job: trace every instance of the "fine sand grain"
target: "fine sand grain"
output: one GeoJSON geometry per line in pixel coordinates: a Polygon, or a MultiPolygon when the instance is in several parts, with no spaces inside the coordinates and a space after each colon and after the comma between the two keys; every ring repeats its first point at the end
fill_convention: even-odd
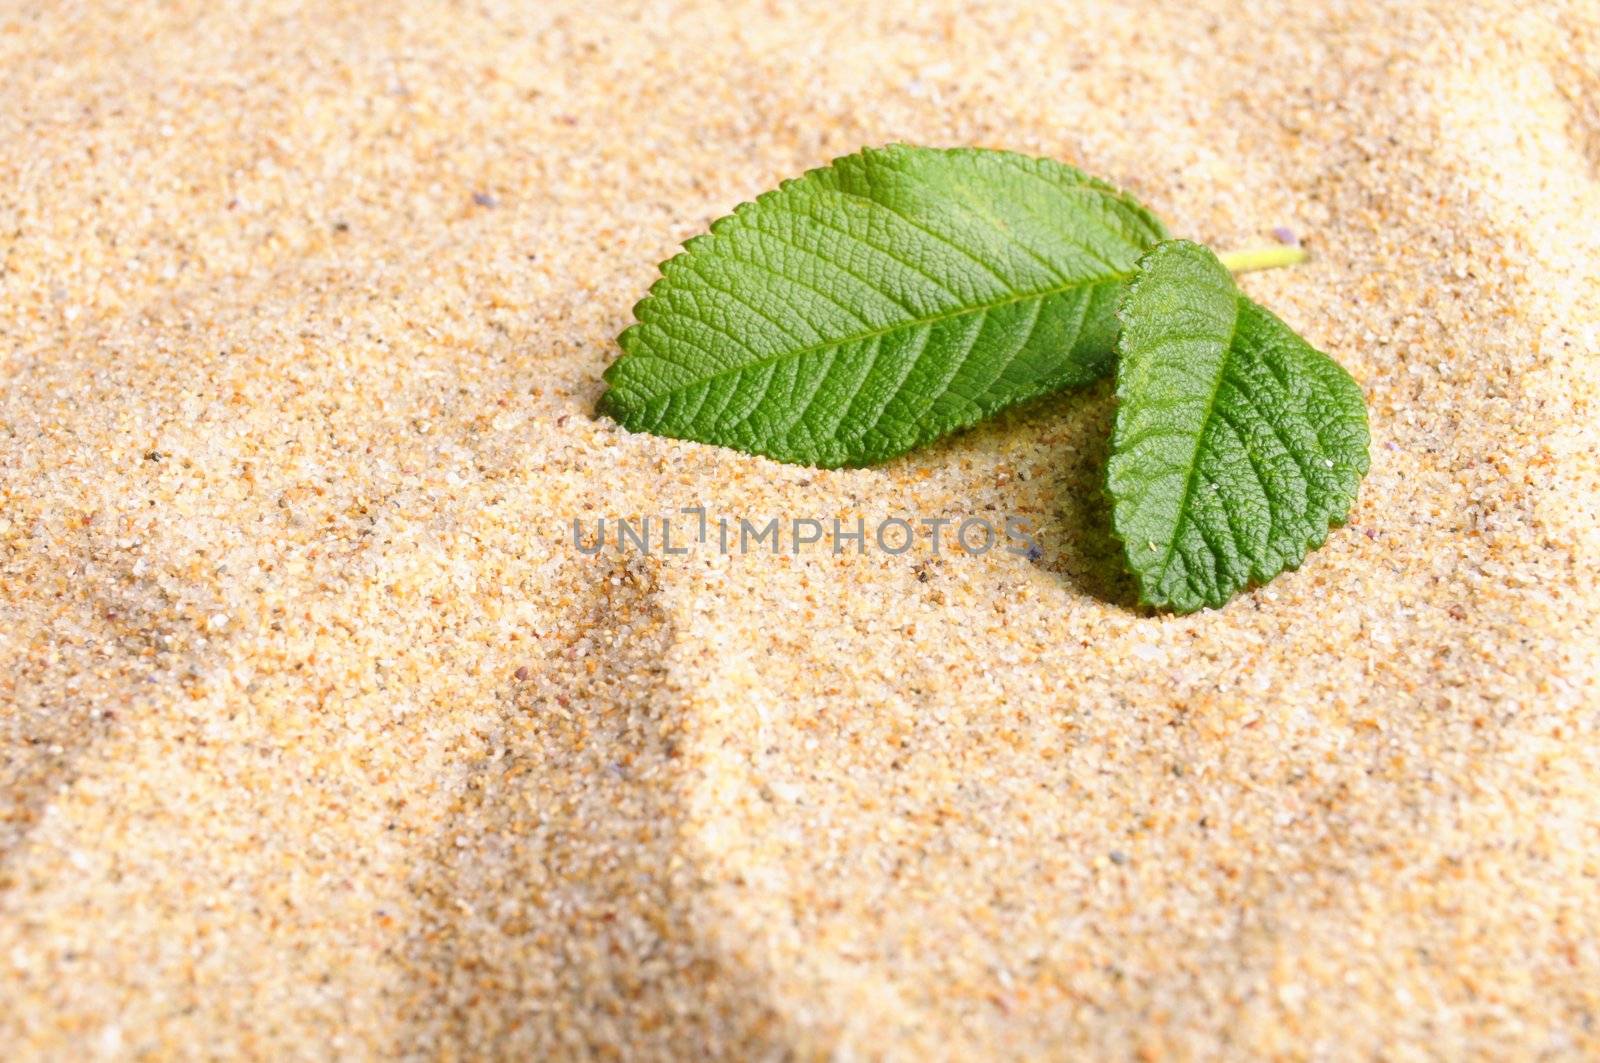
{"type": "Polygon", "coordinates": [[[461,4],[35,4],[0,14],[0,1054],[9,1059],[147,1056],[632,1058],[1577,1057],[1600,1052],[1600,14],[1592,0],[1563,3],[1222,3],[485,3],[461,4]],[[1245,277],[1245,288],[1350,369],[1369,397],[1374,463],[1350,522],[1301,568],[1219,610],[1176,619],[1131,610],[1096,490],[1112,408],[1108,387],[1042,401],[880,469],[824,473],[621,431],[592,413],[616,334],[674,246],[743,199],[857,146],[893,141],[1000,146],[1066,160],[1127,186],[1184,234],[1226,250],[1293,229],[1314,252],[1306,267],[1245,277]],[[738,518],[1029,514],[1042,526],[1040,559],[1006,553],[582,556],[569,543],[571,517],[659,514],[692,504],[738,518]]]}

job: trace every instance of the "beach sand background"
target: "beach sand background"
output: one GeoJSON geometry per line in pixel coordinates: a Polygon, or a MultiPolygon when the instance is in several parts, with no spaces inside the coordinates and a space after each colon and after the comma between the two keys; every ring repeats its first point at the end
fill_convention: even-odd
{"type": "Polygon", "coordinates": [[[1041,1057],[1573,1057],[1600,1052],[1600,407],[1600,12],[1593,3],[1501,3],[1019,4],[39,4],[0,12],[0,1039],[8,1059],[104,1057],[961,1058],[1041,1057]],[[1301,568],[1215,612],[1158,618],[1130,609],[1096,490],[1112,409],[1108,386],[1042,401],[879,469],[825,473],[622,431],[592,414],[617,333],[675,245],[742,200],[836,155],[887,141],[1005,147],[1068,161],[1130,188],[1182,234],[1231,250],[1292,228],[1314,254],[1306,267],[1245,277],[1245,289],[1349,368],[1369,398],[1374,463],[1350,522],[1301,568]],[[698,503],[727,516],[1032,515],[1044,554],[580,556],[569,543],[572,517],[660,514],[698,503]]]}

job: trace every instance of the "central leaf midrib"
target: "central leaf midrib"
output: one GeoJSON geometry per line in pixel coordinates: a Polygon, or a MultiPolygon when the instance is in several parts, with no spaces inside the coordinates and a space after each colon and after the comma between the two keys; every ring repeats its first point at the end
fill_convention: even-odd
{"type": "Polygon", "coordinates": [[[686,383],[652,393],[651,399],[678,394],[724,376],[759,368],[788,359],[798,359],[825,349],[861,342],[905,330],[929,326],[970,314],[981,313],[1034,300],[1039,300],[1079,289],[1128,281],[1133,275],[1133,271],[1106,274],[1092,279],[1075,281],[990,302],[971,304],[935,315],[899,322],[883,327],[835,339],[822,341],[799,349],[778,352],[697,377],[686,383]]]}
{"type": "Polygon", "coordinates": [[[1186,482],[1166,551],[1160,566],[1164,578],[1168,571],[1187,517],[1203,449],[1208,435],[1228,363],[1238,334],[1240,318],[1240,300],[1236,297],[1234,303],[1234,314],[1227,339],[1222,345],[1215,378],[1190,458],[1186,482]]]}

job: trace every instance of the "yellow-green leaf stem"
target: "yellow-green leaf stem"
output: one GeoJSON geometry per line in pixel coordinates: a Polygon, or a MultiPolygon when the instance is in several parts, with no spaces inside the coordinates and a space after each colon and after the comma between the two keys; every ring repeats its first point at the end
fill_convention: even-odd
{"type": "Polygon", "coordinates": [[[1233,274],[1292,266],[1305,261],[1308,256],[1304,248],[1296,245],[1273,245],[1222,253],[1218,257],[1223,266],[1233,274]]]}

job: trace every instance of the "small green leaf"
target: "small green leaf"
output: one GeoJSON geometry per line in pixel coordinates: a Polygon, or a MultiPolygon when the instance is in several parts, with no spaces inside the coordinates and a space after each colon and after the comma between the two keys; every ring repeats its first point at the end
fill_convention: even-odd
{"type": "Polygon", "coordinates": [[[618,339],[624,353],[607,371],[601,410],[631,429],[728,446],[785,461],[828,467],[875,463],[973,423],[1012,403],[1098,378],[1109,369],[1117,334],[1116,305],[1140,255],[1166,235],[1160,222],[1131,198],[1065,164],[998,151],[895,146],[861,151],[790,181],[716,222],[661,268],[662,277],[634,310],[637,322],[618,339]]]}
{"type": "Polygon", "coordinates": [[[1360,388],[1338,364],[1306,343],[1273,314],[1241,295],[1229,273],[1208,249],[1186,241],[1170,241],[1145,255],[1121,309],[1116,419],[1107,476],[1114,526],[1146,603],[1180,612],[1220,606],[1236,591],[1299,565],[1308,551],[1324,542],[1330,523],[1343,521],[1369,464],[1367,420],[1360,388]]]}

